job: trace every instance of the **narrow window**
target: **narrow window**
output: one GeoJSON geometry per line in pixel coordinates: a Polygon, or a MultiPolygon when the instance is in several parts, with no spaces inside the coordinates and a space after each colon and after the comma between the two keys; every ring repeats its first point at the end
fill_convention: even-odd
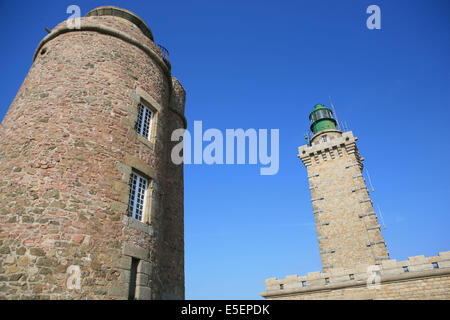
{"type": "Polygon", "coordinates": [[[327,135],[324,135],[322,138],[323,142],[327,142],[327,135]]]}
{"type": "Polygon", "coordinates": [[[350,280],[354,280],[355,279],[354,274],[349,274],[349,276],[350,280]]]}
{"type": "Polygon", "coordinates": [[[302,287],[306,287],[306,281],[302,281],[302,287]]]}
{"type": "Polygon", "coordinates": [[[438,263],[437,262],[434,262],[432,263],[433,267],[434,268],[436,269],[439,268],[438,263]]]}
{"type": "Polygon", "coordinates": [[[328,284],[330,283],[330,279],[329,278],[325,278],[325,283],[328,284]]]}
{"type": "Polygon", "coordinates": [[[280,290],[284,290],[284,285],[282,284],[280,284],[280,290]]]}
{"type": "Polygon", "coordinates": [[[139,110],[138,117],[136,125],[136,132],[137,132],[143,136],[150,140],[152,123],[154,114],[151,110],[141,103],[139,105],[139,110]]]}
{"type": "Polygon", "coordinates": [[[143,216],[145,201],[145,197],[147,189],[149,184],[147,179],[135,173],[132,173],[130,179],[130,194],[128,208],[128,212],[130,213],[131,217],[139,221],[143,221],[143,216]]]}
{"type": "Polygon", "coordinates": [[[130,273],[129,291],[128,300],[135,300],[136,290],[137,269],[138,267],[139,261],[140,260],[136,258],[132,258],[130,273]]]}

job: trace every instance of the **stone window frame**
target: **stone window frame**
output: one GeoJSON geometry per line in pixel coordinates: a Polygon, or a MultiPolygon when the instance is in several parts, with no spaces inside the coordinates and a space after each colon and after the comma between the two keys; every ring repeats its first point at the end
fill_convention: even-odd
{"type": "Polygon", "coordinates": [[[152,140],[153,130],[152,132],[153,126],[155,113],[152,108],[149,107],[147,103],[143,103],[141,102],[138,106],[138,118],[136,122],[135,127],[136,132],[142,136],[147,138],[148,140],[152,140]],[[149,121],[148,126],[148,130],[145,135],[144,128],[146,124],[145,123],[145,118],[147,117],[149,121]],[[146,117],[144,115],[145,113],[146,117]],[[140,127],[140,129],[137,128],[140,127]],[[142,112],[142,117],[141,115],[142,112]]]}
{"type": "Polygon", "coordinates": [[[129,195],[129,199],[130,199],[132,191],[131,186],[131,179],[132,175],[136,175],[139,179],[143,179],[146,180],[146,188],[144,192],[144,198],[142,211],[140,220],[134,217],[132,213],[129,209],[130,209],[129,205],[128,204],[127,212],[129,217],[134,220],[140,222],[145,223],[151,219],[149,219],[150,215],[150,211],[152,199],[150,194],[152,190],[151,188],[152,186],[152,179],[138,170],[134,168],[132,168],[129,178],[130,182],[129,181],[130,188],[129,195]]]}
{"type": "Polygon", "coordinates": [[[138,283],[137,278],[137,270],[141,260],[135,257],[131,257],[131,264],[129,272],[128,293],[128,300],[137,300],[137,294],[136,296],[138,283]]]}
{"type": "MultiPolygon", "coordinates": [[[[134,174],[146,179],[148,183],[147,186],[144,197],[144,202],[142,214],[142,219],[138,220],[132,217],[131,213],[127,206],[127,210],[128,224],[129,226],[139,230],[144,231],[148,233],[152,233],[146,228],[151,224],[152,218],[153,199],[154,183],[154,178],[153,178],[135,167],[131,167],[131,171],[129,175],[129,179],[131,183],[131,175],[134,174]],[[139,226],[140,223],[143,226],[139,226]]],[[[130,186],[129,197],[131,194],[131,184],[130,186]]]]}
{"type": "Polygon", "coordinates": [[[159,201],[157,194],[158,186],[158,177],[155,170],[150,165],[140,158],[127,153],[123,162],[119,163],[118,167],[120,172],[122,172],[122,179],[114,184],[115,189],[121,192],[121,200],[116,206],[119,208],[123,208],[123,216],[122,221],[124,225],[153,236],[153,231],[152,222],[157,212],[159,201]],[[146,204],[143,215],[143,220],[141,221],[131,218],[130,213],[128,209],[129,197],[131,191],[130,184],[131,173],[136,173],[146,178],[149,182],[146,194],[146,204]]]}
{"type": "Polygon", "coordinates": [[[130,287],[131,281],[135,280],[135,285],[134,290],[136,300],[150,300],[152,297],[152,291],[149,282],[152,272],[152,263],[150,257],[150,250],[147,248],[143,248],[131,243],[125,242],[122,246],[122,251],[118,260],[114,263],[114,267],[119,269],[120,271],[119,283],[113,284],[110,289],[110,295],[118,297],[125,300],[129,299],[130,287]],[[137,261],[136,279],[131,279],[132,263],[133,259],[139,260],[137,261]]]}
{"type": "Polygon", "coordinates": [[[133,130],[133,134],[137,140],[141,142],[153,150],[155,145],[159,138],[159,120],[162,107],[155,99],[150,96],[150,94],[140,87],[137,87],[135,92],[130,93],[130,97],[133,99],[132,112],[132,120],[134,125],[133,130]],[[153,114],[149,136],[145,137],[136,131],[135,126],[138,120],[139,109],[141,104],[149,109],[153,114]]]}

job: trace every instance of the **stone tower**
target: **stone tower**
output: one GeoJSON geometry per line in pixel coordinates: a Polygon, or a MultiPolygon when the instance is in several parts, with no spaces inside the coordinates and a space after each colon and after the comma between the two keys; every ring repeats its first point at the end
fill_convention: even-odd
{"type": "Polygon", "coordinates": [[[183,167],[172,164],[170,157],[172,130],[187,127],[184,115],[185,90],[172,75],[167,53],[154,43],[152,32],[142,19],[133,13],[117,7],[99,7],[82,18],[79,30],[64,22],[55,27],[38,45],[31,68],[0,127],[0,278],[0,298],[13,299],[184,299],[183,167]]]}
{"type": "Polygon", "coordinates": [[[323,272],[333,268],[350,268],[363,263],[374,265],[385,259],[390,259],[377,219],[362,172],[364,159],[360,156],[356,144],[357,138],[353,136],[352,132],[342,132],[336,129],[336,121],[333,117],[331,110],[321,105],[316,105],[310,116],[311,124],[311,130],[314,134],[307,145],[299,147],[299,157],[307,169],[314,215],[319,243],[323,272]]]}
{"type": "Polygon", "coordinates": [[[390,258],[377,221],[362,172],[363,166],[356,144],[357,138],[350,132],[343,132],[336,129],[336,121],[331,110],[322,105],[316,105],[310,116],[312,136],[306,145],[300,147],[298,156],[307,168],[308,177],[322,263],[322,271],[309,272],[305,275],[289,275],[282,279],[270,278],[265,280],[266,291],[260,294],[267,299],[285,300],[338,299],[450,299],[450,250],[431,257],[419,256],[410,257],[405,261],[398,261],[390,258]]]}

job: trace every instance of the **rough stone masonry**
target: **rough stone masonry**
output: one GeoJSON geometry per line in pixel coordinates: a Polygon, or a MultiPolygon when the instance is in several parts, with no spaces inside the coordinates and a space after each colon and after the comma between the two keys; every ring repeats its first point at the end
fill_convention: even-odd
{"type": "Polygon", "coordinates": [[[81,29],[70,29],[65,22],[56,26],[38,45],[31,68],[0,127],[0,265],[0,299],[128,299],[184,299],[183,167],[172,164],[169,158],[172,145],[170,134],[174,129],[187,127],[184,115],[185,90],[171,74],[171,65],[155,42],[148,26],[134,13],[115,7],[99,7],[81,18],[81,29]],[[137,173],[149,180],[142,221],[132,218],[128,210],[131,173],[137,173]],[[141,103],[154,113],[149,139],[137,133],[135,128],[141,103]],[[81,282],[80,289],[68,285],[70,265],[79,267],[81,282]]]}

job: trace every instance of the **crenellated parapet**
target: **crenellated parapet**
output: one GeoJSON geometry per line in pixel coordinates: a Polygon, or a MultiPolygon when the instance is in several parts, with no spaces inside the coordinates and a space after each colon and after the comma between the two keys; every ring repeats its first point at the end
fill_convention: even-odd
{"type": "MultiPolygon", "coordinates": [[[[341,268],[334,268],[327,272],[310,272],[306,276],[290,275],[283,279],[271,278],[265,280],[266,291],[260,294],[267,299],[283,299],[291,297],[298,299],[320,298],[316,294],[327,292],[334,291],[334,296],[327,295],[328,298],[334,298],[342,296],[339,290],[343,290],[354,289],[358,287],[376,294],[375,280],[378,276],[380,287],[379,293],[384,294],[383,298],[389,298],[382,286],[389,283],[391,293],[395,293],[395,285],[391,284],[403,282],[403,286],[408,286],[405,283],[436,277],[443,278],[450,278],[450,251],[445,252],[440,252],[438,256],[426,257],[422,255],[410,257],[404,261],[397,261],[394,259],[384,260],[378,265],[370,267],[368,264],[362,264],[355,267],[347,269],[341,268]],[[316,296],[311,297],[312,293],[316,296]]],[[[368,298],[365,294],[360,298],[368,298]]],[[[450,292],[447,293],[450,299],[450,292]]]]}
{"type": "Polygon", "coordinates": [[[362,161],[365,159],[360,156],[356,143],[357,139],[351,131],[344,132],[334,129],[330,129],[319,132],[312,137],[309,145],[303,145],[298,148],[298,157],[302,160],[303,164],[307,167],[332,159],[341,158],[345,155],[349,155],[354,154],[356,162],[347,165],[357,165],[362,169],[363,166],[362,161]]]}

